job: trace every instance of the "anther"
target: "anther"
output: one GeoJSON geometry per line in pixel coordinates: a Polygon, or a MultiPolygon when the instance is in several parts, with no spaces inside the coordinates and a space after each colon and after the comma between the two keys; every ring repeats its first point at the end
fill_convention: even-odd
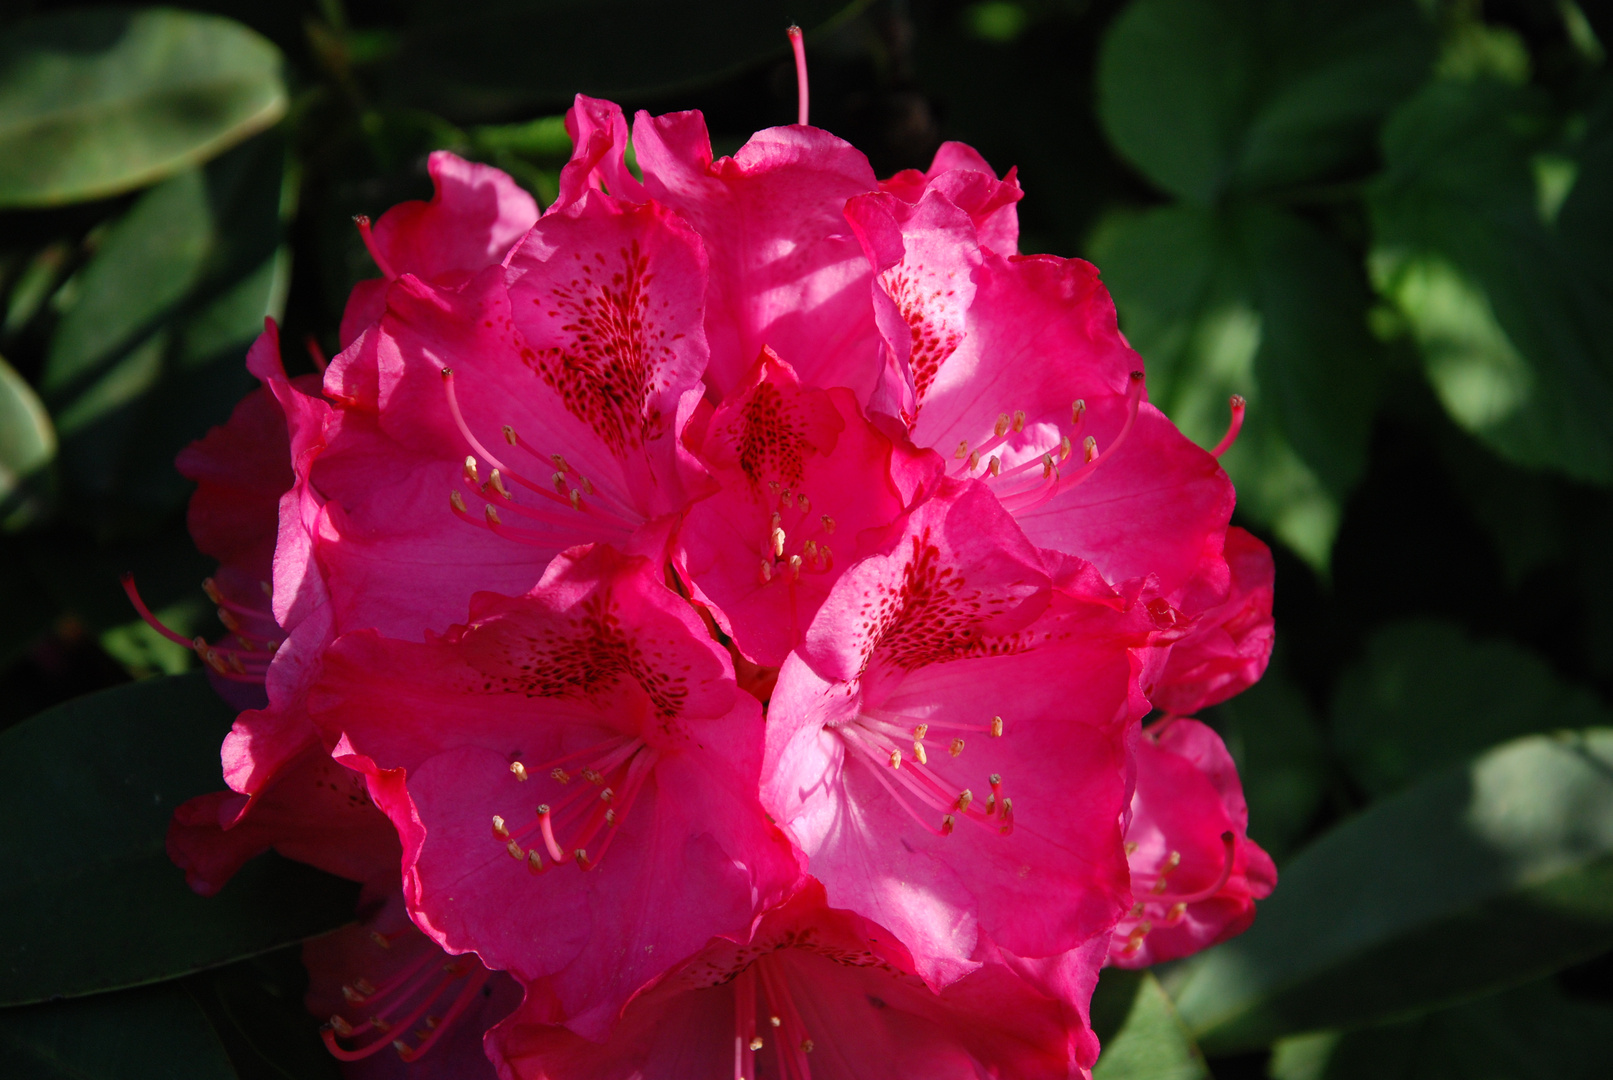
{"type": "Polygon", "coordinates": [[[341,989],[344,999],[351,1004],[361,1004],[365,999],[363,994],[359,993],[352,985],[344,984],[341,989]]]}
{"type": "Polygon", "coordinates": [[[518,861],[525,861],[526,857],[526,852],[517,841],[512,838],[506,845],[506,849],[512,857],[518,861]]]}
{"type": "Polygon", "coordinates": [[[999,455],[993,455],[988,464],[988,472],[990,476],[995,477],[999,475],[1001,471],[1001,459],[999,455]]]}
{"type": "Polygon", "coordinates": [[[956,757],[961,754],[965,746],[965,740],[960,737],[953,739],[949,747],[949,752],[952,757],[956,757]]]}
{"type": "Polygon", "coordinates": [[[769,1022],[772,1027],[777,1028],[781,1027],[782,1021],[779,1016],[774,1015],[769,1017],[769,1022]]]}
{"type": "Polygon", "coordinates": [[[519,761],[510,763],[510,771],[516,778],[519,782],[526,782],[530,777],[523,763],[519,761]]]}
{"type": "Polygon", "coordinates": [[[337,1014],[331,1016],[328,1022],[328,1026],[338,1035],[344,1037],[348,1037],[352,1035],[354,1029],[341,1015],[337,1014]]]}
{"type": "Polygon", "coordinates": [[[824,527],[826,532],[832,535],[835,531],[836,525],[835,520],[827,514],[823,514],[820,519],[824,527]]]}
{"type": "Polygon", "coordinates": [[[1072,409],[1072,423],[1079,424],[1086,409],[1086,404],[1083,399],[1077,399],[1073,402],[1072,409]]]}
{"type": "Polygon", "coordinates": [[[558,494],[564,495],[568,491],[568,486],[564,472],[560,471],[555,471],[551,477],[551,481],[558,494]]]}
{"type": "Polygon", "coordinates": [[[919,724],[914,727],[912,733],[915,740],[922,740],[927,736],[928,728],[928,724],[919,724]]]}
{"type": "Polygon", "coordinates": [[[210,576],[202,581],[202,589],[212,603],[216,605],[220,605],[224,603],[223,596],[213,580],[210,576]]]}
{"type": "Polygon", "coordinates": [[[973,800],[972,792],[968,789],[964,789],[959,795],[956,803],[957,809],[961,812],[967,811],[973,800]]]}
{"type": "Polygon", "coordinates": [[[608,803],[614,798],[614,789],[607,787],[600,792],[600,800],[608,803]]]}
{"type": "Polygon", "coordinates": [[[1089,435],[1083,441],[1083,459],[1085,463],[1090,463],[1096,459],[1098,455],[1097,446],[1095,437],[1089,435]]]}
{"type": "Polygon", "coordinates": [[[1026,424],[1026,413],[1022,410],[1016,410],[1013,415],[1012,430],[1017,433],[1023,431],[1026,424]]]}
{"type": "Polygon", "coordinates": [[[381,948],[391,950],[392,944],[389,938],[377,931],[371,930],[369,936],[371,941],[381,948]]]}
{"type": "Polygon", "coordinates": [[[952,814],[943,815],[941,827],[941,834],[944,836],[950,836],[954,830],[955,824],[955,819],[952,814]]]}
{"type": "Polygon", "coordinates": [[[463,499],[457,490],[450,490],[450,500],[452,508],[461,513],[468,513],[467,509],[463,499]]]}
{"type": "Polygon", "coordinates": [[[1243,423],[1247,401],[1240,395],[1233,394],[1230,399],[1230,405],[1231,415],[1228,428],[1225,434],[1218,444],[1211,450],[1212,455],[1218,457],[1225,453],[1235,443],[1243,423]]]}
{"type": "Polygon", "coordinates": [[[927,756],[925,748],[922,742],[916,741],[912,744],[915,759],[922,765],[927,765],[927,756]]]}
{"type": "Polygon", "coordinates": [[[1043,479],[1046,480],[1052,477],[1054,470],[1054,462],[1051,454],[1044,453],[1042,458],[1043,468],[1043,479]]]}
{"type": "Polygon", "coordinates": [[[364,977],[359,977],[354,980],[352,985],[362,994],[367,997],[374,995],[377,988],[364,977]]]}
{"type": "Polygon", "coordinates": [[[499,469],[493,469],[490,474],[489,485],[501,496],[507,500],[513,499],[513,495],[504,483],[501,475],[499,469]]]}
{"type": "Polygon", "coordinates": [[[978,451],[971,451],[967,460],[967,472],[972,473],[978,468],[980,459],[978,451]]]}
{"type": "Polygon", "coordinates": [[[778,527],[774,527],[771,532],[771,539],[772,549],[775,557],[782,557],[786,541],[786,535],[783,529],[778,527]]]}
{"type": "Polygon", "coordinates": [[[503,435],[508,445],[515,446],[518,442],[518,438],[516,433],[512,426],[508,425],[503,425],[502,430],[503,435]]]}
{"type": "Polygon", "coordinates": [[[810,513],[811,503],[809,497],[804,494],[797,494],[797,506],[802,513],[810,513]]]}
{"type": "Polygon", "coordinates": [[[580,490],[573,488],[569,493],[569,500],[573,509],[582,510],[582,496],[580,490]]]}
{"type": "Polygon", "coordinates": [[[889,759],[890,766],[894,769],[900,769],[902,758],[900,750],[896,749],[891,752],[889,759]]]}
{"type": "Polygon", "coordinates": [[[960,440],[954,455],[955,460],[962,460],[966,458],[969,452],[969,448],[967,440],[960,440]]]}
{"type": "Polygon", "coordinates": [[[990,727],[990,733],[992,737],[1001,737],[1003,734],[1003,721],[1001,716],[993,716],[990,727]]]}
{"type": "Polygon", "coordinates": [[[473,486],[479,485],[480,482],[476,460],[473,456],[466,456],[464,464],[463,475],[467,482],[473,486]]]}
{"type": "Polygon", "coordinates": [[[1123,846],[1125,855],[1129,856],[1135,853],[1138,848],[1138,842],[1134,841],[1126,841],[1123,846]]]}
{"type": "Polygon", "coordinates": [[[757,1051],[762,1049],[764,1045],[763,1039],[759,1036],[753,1036],[748,1043],[750,1051],[757,1051]]]}
{"type": "Polygon", "coordinates": [[[809,1038],[803,1040],[801,1044],[801,1048],[804,1053],[812,1053],[815,1047],[814,1041],[809,1038]]]}
{"type": "Polygon", "coordinates": [[[406,1061],[410,1059],[412,1052],[411,1048],[401,1040],[394,1040],[391,1045],[398,1054],[402,1058],[406,1061]]]}
{"type": "Polygon", "coordinates": [[[772,578],[772,562],[763,558],[760,563],[759,574],[759,579],[762,584],[766,584],[770,582],[772,578]]]}
{"type": "Polygon", "coordinates": [[[1167,921],[1173,923],[1181,919],[1185,914],[1187,906],[1186,902],[1177,902],[1168,910],[1167,917],[1167,921]]]}
{"type": "Polygon", "coordinates": [[[484,516],[488,524],[496,526],[502,524],[501,519],[496,508],[490,503],[484,505],[484,516]]]}
{"type": "Polygon", "coordinates": [[[1063,435],[1061,439],[1059,460],[1067,460],[1073,452],[1073,446],[1068,435],[1063,435]]]}
{"type": "Polygon", "coordinates": [[[493,815],[492,820],[492,832],[495,838],[501,841],[508,840],[510,836],[505,820],[501,815],[493,815]]]}
{"type": "Polygon", "coordinates": [[[224,608],[220,607],[216,612],[220,622],[231,632],[238,632],[241,627],[239,619],[231,612],[224,608]]]}
{"type": "Polygon", "coordinates": [[[590,768],[583,770],[582,774],[585,779],[597,786],[604,784],[604,775],[590,768]]]}
{"type": "Polygon", "coordinates": [[[543,868],[542,858],[537,846],[527,851],[526,862],[529,872],[536,874],[541,872],[543,868]]]}
{"type": "Polygon", "coordinates": [[[788,561],[792,581],[799,581],[802,570],[803,561],[801,555],[791,555],[788,561]]]}
{"type": "Polygon", "coordinates": [[[793,500],[793,494],[790,489],[786,487],[781,492],[778,506],[780,510],[787,510],[791,508],[791,504],[793,500]]]}
{"type": "Polygon", "coordinates": [[[1008,835],[1012,832],[1013,826],[1012,798],[1004,798],[1002,801],[1002,819],[1003,823],[999,830],[1002,835],[1008,835]]]}
{"type": "MultiPolygon", "coordinates": [[[[572,778],[570,774],[563,768],[557,767],[550,772],[551,777],[562,785],[566,785],[570,783],[572,778]]],[[[540,812],[546,812],[547,807],[540,807],[540,812]]]]}
{"type": "Polygon", "coordinates": [[[1011,423],[1010,417],[1005,413],[1001,413],[994,424],[993,433],[995,437],[1001,437],[1007,433],[1011,423]]]}

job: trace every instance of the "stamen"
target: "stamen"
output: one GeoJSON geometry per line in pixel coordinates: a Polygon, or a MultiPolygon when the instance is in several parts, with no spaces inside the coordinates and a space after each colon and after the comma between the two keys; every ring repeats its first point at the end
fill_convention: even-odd
{"type": "Polygon", "coordinates": [[[803,34],[800,27],[792,24],[787,30],[794,57],[797,80],[798,102],[798,125],[804,126],[808,125],[809,109],[809,96],[808,79],[803,34]]]}
{"type": "Polygon", "coordinates": [[[362,240],[367,250],[387,281],[395,281],[398,276],[377,246],[372,233],[371,220],[367,215],[360,214],[354,216],[353,220],[360,234],[362,240]]]}
{"type": "Polygon", "coordinates": [[[967,457],[969,450],[968,440],[960,440],[954,455],[955,460],[963,460],[967,457]]]}
{"type": "Polygon", "coordinates": [[[519,761],[511,762],[510,770],[517,780],[524,783],[530,778],[528,773],[523,763],[519,761]]]}
{"type": "Polygon", "coordinates": [[[316,336],[310,332],[305,339],[305,346],[312,362],[318,371],[322,373],[328,368],[328,362],[322,349],[319,344],[316,336]]]}
{"type": "Polygon", "coordinates": [[[1219,458],[1234,444],[1243,424],[1246,406],[1246,400],[1240,395],[1233,394],[1230,399],[1231,414],[1227,431],[1218,444],[1210,451],[1212,455],[1219,458]]]}
{"type": "Polygon", "coordinates": [[[959,756],[965,747],[965,741],[962,737],[953,739],[949,747],[949,752],[951,756],[955,758],[959,756]]]}

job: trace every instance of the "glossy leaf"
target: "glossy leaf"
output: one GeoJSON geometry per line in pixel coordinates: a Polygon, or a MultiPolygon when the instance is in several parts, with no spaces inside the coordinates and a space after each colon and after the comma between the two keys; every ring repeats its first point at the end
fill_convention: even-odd
{"type": "Polygon", "coordinates": [[[206,159],[279,120],[288,106],[279,53],[269,42],[239,24],[214,16],[170,10],[91,9],[50,14],[9,26],[0,42],[0,206],[46,206],[107,196],[146,185],[206,159]]]}
{"type": "Polygon", "coordinates": [[[187,170],[145,193],[110,231],[94,258],[75,280],[76,296],[55,330],[40,383],[61,432],[64,480],[74,494],[72,509],[102,525],[129,511],[173,509],[183,501],[190,487],[172,468],[175,453],[221,421],[252,385],[241,358],[269,315],[277,315],[284,297],[285,256],[279,249],[284,146],[272,132],[230,152],[204,168],[187,170]]]}
{"type": "Polygon", "coordinates": [[[1438,80],[1396,112],[1383,133],[1387,171],[1370,192],[1374,283],[1402,315],[1422,355],[1425,371],[1452,418],[1505,457],[1526,466],[1553,468],[1581,481],[1613,484],[1613,334],[1613,277],[1605,268],[1613,252],[1607,221],[1613,210],[1608,155],[1613,152],[1613,120],[1603,120],[1584,137],[1587,174],[1575,180],[1575,162],[1543,156],[1557,127],[1544,96],[1528,89],[1481,77],[1470,81],[1438,80]]]}
{"type": "Polygon", "coordinates": [[[190,994],[179,984],[166,984],[81,999],[0,1011],[0,1074],[11,1080],[234,1080],[236,1074],[207,1018],[190,994]]]}
{"type": "Polygon", "coordinates": [[[1475,641],[1458,626],[1433,620],[1391,624],[1373,636],[1361,661],[1343,674],[1332,708],[1333,742],[1353,779],[1374,798],[1389,793],[1430,772],[1466,758],[1504,740],[1533,733],[1613,724],[1613,718],[1591,692],[1561,682],[1541,658],[1507,641],[1475,641]]]}
{"type": "Polygon", "coordinates": [[[309,979],[301,961],[302,947],[292,946],[190,977],[184,982],[212,1023],[241,1080],[342,1080],[342,1066],[325,1046],[318,1032],[323,1020],[310,1014],[303,1002],[309,979]]]}
{"type": "Polygon", "coordinates": [[[1261,1046],[1282,1035],[1368,1023],[1436,1008],[1490,989],[1518,984],[1613,946],[1613,729],[1518,739],[1379,802],[1328,833],[1285,866],[1281,886],[1264,902],[1250,931],[1180,966],[1165,980],[1185,1022],[1211,1054],[1261,1046]]]}
{"type": "Polygon", "coordinates": [[[1103,1044],[1098,1061],[1092,1072],[1093,1080],[1208,1080],[1210,1075],[1203,1059],[1158,981],[1149,972],[1109,968],[1104,970],[1092,1002],[1092,1023],[1103,1044]]]}
{"type": "Polygon", "coordinates": [[[1318,568],[1326,568],[1343,500],[1362,470],[1381,359],[1364,326],[1365,284],[1337,243],[1287,212],[1248,204],[1216,212],[1180,205],[1112,219],[1093,238],[1091,252],[1115,298],[1124,332],[1147,361],[1149,395],[1189,437],[1208,447],[1218,441],[1228,422],[1228,397],[1240,393],[1249,403],[1243,434],[1221,460],[1238,487],[1240,507],[1318,568]]]}
{"type": "Polygon", "coordinates": [[[408,31],[397,65],[399,94],[452,114],[484,115],[532,105],[567,105],[576,92],[615,99],[712,81],[768,58],[789,55],[784,30],[794,21],[809,31],[867,5],[865,0],[804,0],[789,5],[771,0],[715,0],[707,3],[670,5],[649,0],[609,0],[587,3],[563,0],[426,0],[408,31]]]}
{"type": "Polygon", "coordinates": [[[0,941],[0,1006],[91,993],[166,979],[254,954],[333,928],[351,919],[357,887],[270,854],[251,862],[214,898],[192,894],[163,849],[169,818],[180,801],[221,787],[217,748],[234,715],[199,674],[149,679],[87,696],[46,711],[0,735],[0,860],[9,870],[0,881],[0,909],[8,913],[0,941]]]}
{"type": "Polygon", "coordinates": [[[1551,981],[1543,981],[1411,1020],[1348,1033],[1326,1032],[1280,1041],[1275,1045],[1270,1070],[1271,1080],[1467,1080],[1472,1077],[1499,1080],[1601,1080],[1613,1058],[1613,1005],[1568,998],[1551,981]]]}
{"type": "Polygon", "coordinates": [[[1207,204],[1230,192],[1250,192],[1321,179],[1370,153],[1379,119],[1425,77],[1432,55],[1430,31],[1410,0],[1383,0],[1367,3],[1326,0],[1301,4],[1247,0],[1136,0],[1115,20],[1103,43],[1097,70],[1099,115],[1114,146],[1161,188],[1194,203],[1207,204]]]}
{"type": "Polygon", "coordinates": [[[4,359],[0,357],[0,528],[15,529],[34,519],[43,507],[38,488],[41,471],[53,460],[56,450],[56,432],[43,404],[30,386],[4,359]]]}

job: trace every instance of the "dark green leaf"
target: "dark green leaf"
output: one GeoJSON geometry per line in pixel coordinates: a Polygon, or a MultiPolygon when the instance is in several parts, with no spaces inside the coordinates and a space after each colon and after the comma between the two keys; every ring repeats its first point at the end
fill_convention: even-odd
{"type": "Polygon", "coordinates": [[[1090,250],[1115,298],[1126,334],[1148,363],[1150,400],[1161,406],[1187,435],[1206,446],[1217,442],[1228,421],[1228,396],[1239,393],[1250,403],[1243,434],[1222,461],[1238,487],[1240,507],[1321,570],[1326,568],[1343,498],[1361,472],[1381,358],[1362,320],[1367,290],[1356,268],[1334,241],[1287,212],[1249,204],[1215,211],[1180,205],[1112,219],[1094,237],[1090,250]]]}
{"type": "Polygon", "coordinates": [[[1284,675],[1277,657],[1258,683],[1214,710],[1212,720],[1236,760],[1249,810],[1249,835],[1281,863],[1319,811],[1326,779],[1326,759],[1321,729],[1304,694],[1284,675]]]}
{"type": "Polygon", "coordinates": [[[1102,1041],[1101,1055],[1093,1071],[1093,1080],[1208,1080],[1209,1074],[1202,1057],[1158,981],[1148,972],[1109,968],[1104,971],[1092,1003],[1093,1026],[1102,1041]]]}
{"type": "Polygon", "coordinates": [[[168,984],[81,999],[0,1011],[0,1074],[11,1080],[234,1080],[236,1074],[206,1016],[182,985],[168,984]]]}
{"type": "Polygon", "coordinates": [[[1502,455],[1525,466],[1554,468],[1580,480],[1608,484],[1613,478],[1613,274],[1605,270],[1613,254],[1608,227],[1613,123],[1601,123],[1588,137],[1587,175],[1575,182],[1573,160],[1546,155],[1558,130],[1547,103],[1536,91],[1483,78],[1465,82],[1438,80],[1396,112],[1384,131],[1386,170],[1369,197],[1374,234],[1373,277],[1379,289],[1401,312],[1421,350],[1426,373],[1452,418],[1502,455]],[[1563,202],[1563,182],[1574,185],[1563,202]]]}
{"type": "Polygon", "coordinates": [[[164,838],[173,809],[183,800],[221,787],[217,748],[233,717],[200,674],[150,679],[88,696],[56,707],[0,734],[0,863],[9,868],[0,882],[0,908],[8,915],[0,950],[0,1006],[96,992],[165,979],[255,954],[332,928],[352,918],[357,887],[270,854],[253,861],[218,895],[207,899],[191,892],[164,852],[164,838]]]}
{"type": "Polygon", "coordinates": [[[1258,1047],[1287,1034],[1370,1023],[1436,1008],[1488,990],[1523,982],[1602,951],[1613,943],[1613,730],[1595,729],[1583,733],[1519,739],[1378,803],[1327,834],[1291,861],[1248,932],[1177,967],[1166,980],[1186,1024],[1210,1053],[1258,1047]]]}
{"type": "Polygon", "coordinates": [[[183,501],[190,487],[172,467],[175,453],[221,421],[252,384],[242,361],[246,349],[283,302],[286,257],[279,247],[284,146],[277,134],[269,132],[200,169],[189,169],[145,193],[109,233],[96,256],[74,282],[76,300],[67,308],[54,334],[40,383],[62,436],[64,479],[76,496],[71,505],[99,524],[113,523],[121,512],[173,509],[183,501]]]}
{"type": "Polygon", "coordinates": [[[1470,1080],[1601,1080],[1613,1059],[1613,1006],[1569,999],[1548,980],[1408,1021],[1346,1033],[1327,1032],[1280,1041],[1274,1049],[1270,1073],[1274,1080],[1470,1080]]]}
{"type": "Polygon", "coordinates": [[[301,960],[302,947],[293,946],[190,977],[186,984],[213,1024],[241,1080],[340,1080],[342,1074],[338,1061],[329,1053],[318,1033],[322,1019],[310,1015],[303,1001],[309,980],[301,960]]]}
{"type": "Polygon", "coordinates": [[[285,112],[288,98],[280,74],[280,54],[270,43],[239,24],[213,16],[169,10],[92,9],[51,14],[8,27],[0,45],[0,206],[43,206],[101,197],[140,187],[207,158],[276,122],[285,112]]]}
{"type": "Polygon", "coordinates": [[[399,95],[454,115],[482,115],[538,105],[567,105],[576,92],[615,98],[713,81],[771,56],[788,56],[785,29],[794,21],[809,30],[866,6],[866,0],[799,0],[791,5],[768,0],[719,0],[698,4],[669,4],[646,0],[425,0],[411,25],[397,66],[399,95]]]}
{"type": "Polygon", "coordinates": [[[1353,160],[1369,155],[1380,118],[1425,77],[1432,55],[1430,34],[1412,3],[1402,0],[1363,3],[1338,0],[1300,4],[1259,0],[1136,0],[1116,19],[1104,41],[1097,69],[1099,114],[1114,145],[1160,187],[1189,201],[1206,205],[1228,192],[1250,192],[1325,178],[1353,160]]]}
{"type": "Polygon", "coordinates": [[[1332,732],[1336,749],[1355,780],[1373,797],[1385,795],[1428,773],[1464,759],[1505,740],[1532,733],[1609,725],[1613,719],[1590,692],[1562,683],[1540,658],[1507,641],[1475,641],[1456,625],[1432,621],[1417,621],[1386,626],[1369,641],[1364,659],[1343,675],[1332,707],[1332,732]]]}
{"type": "Polygon", "coordinates": [[[54,457],[56,450],[55,429],[43,404],[30,386],[4,359],[0,357],[0,527],[10,530],[23,526],[36,517],[43,507],[38,488],[41,473],[54,457]]]}

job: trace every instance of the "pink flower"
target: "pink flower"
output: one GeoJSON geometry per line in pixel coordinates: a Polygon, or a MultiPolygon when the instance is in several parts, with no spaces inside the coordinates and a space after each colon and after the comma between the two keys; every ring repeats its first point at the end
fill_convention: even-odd
{"type": "Polygon", "coordinates": [[[1110,962],[1123,967],[1141,967],[1188,955],[1242,932],[1254,918],[1254,900],[1268,896],[1277,881],[1275,867],[1264,851],[1247,838],[1247,809],[1233,761],[1217,734],[1196,720],[1171,719],[1147,729],[1136,745],[1137,776],[1125,846],[1131,870],[1132,905],[1111,936],[1110,962]]]}
{"type": "Polygon", "coordinates": [[[770,706],[762,801],[803,851],[832,903],[885,924],[912,953],[919,973],[938,987],[969,970],[982,934],[1018,955],[1046,957],[1107,932],[1124,908],[1127,875],[1118,839],[1126,797],[1126,729],[1148,709],[1138,690],[1132,649],[1146,644],[1149,627],[1098,581],[1095,594],[1053,588],[1039,556],[982,484],[950,482],[891,529],[873,553],[841,576],[807,632],[805,642],[784,664],[770,706]]]}
{"type": "Polygon", "coordinates": [[[732,664],[689,605],[661,583],[655,564],[594,546],[557,557],[531,594],[513,599],[482,592],[472,599],[469,622],[423,644],[392,640],[371,631],[347,634],[332,647],[310,704],[338,760],[367,774],[372,793],[404,838],[404,892],[420,927],[452,952],[470,951],[525,981],[550,977],[573,1027],[597,1038],[639,986],[716,935],[743,937],[757,915],[794,883],[794,857],[757,802],[762,733],[760,705],[735,686],[732,664]]]}
{"type": "Polygon", "coordinates": [[[410,923],[401,893],[396,886],[367,890],[360,907],[370,912],[361,922],[306,942],[302,958],[311,978],[305,1004],[314,1015],[328,1018],[322,1033],[328,1048],[343,1064],[348,1080],[492,1080],[497,1074],[482,1047],[484,1033],[515,1009],[521,998],[519,983],[504,974],[487,970],[474,955],[450,956],[410,923]]]}
{"type": "Polygon", "coordinates": [[[912,1080],[974,1080],[978,1077],[1066,1078],[1087,1076],[1098,1047],[1086,1025],[1085,1003],[1096,980],[1096,963],[1087,955],[1066,959],[1052,978],[1068,993],[1062,996],[1041,991],[1020,977],[1017,958],[997,954],[937,995],[916,976],[905,950],[887,931],[859,915],[826,907],[821,887],[811,883],[791,901],[767,916],[744,944],[720,939],[655,981],[632,1000],[608,1043],[589,1042],[556,1022],[556,1007],[542,983],[531,987],[523,1007],[489,1034],[489,1045],[504,1080],[628,1080],[635,1077],[698,1080],[719,1076],[810,1076],[817,1080],[873,1076],[912,1080]]]}

